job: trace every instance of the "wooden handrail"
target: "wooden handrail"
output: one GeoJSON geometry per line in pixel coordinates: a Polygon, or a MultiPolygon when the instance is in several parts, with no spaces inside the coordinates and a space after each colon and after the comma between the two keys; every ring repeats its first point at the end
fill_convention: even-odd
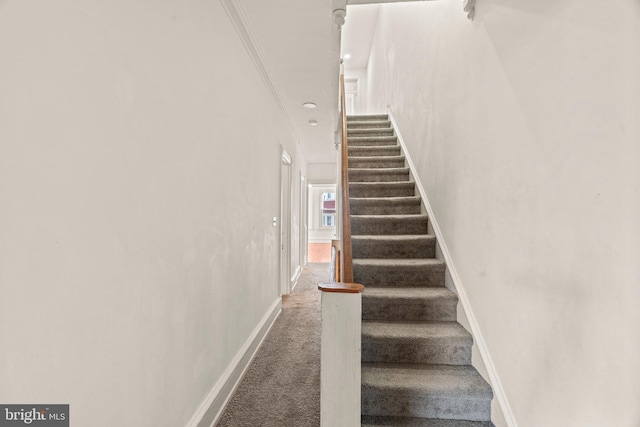
{"type": "Polygon", "coordinates": [[[342,282],[338,283],[332,282],[334,283],[329,283],[319,284],[318,287],[319,290],[324,292],[343,293],[362,293],[364,290],[364,286],[360,284],[350,283],[344,283],[342,282]]]}
{"type": "Polygon", "coordinates": [[[346,119],[345,96],[345,89],[344,74],[340,74],[340,96],[342,144],[341,157],[341,199],[342,213],[341,224],[342,228],[341,241],[341,250],[340,259],[341,263],[340,276],[340,281],[347,283],[353,282],[352,250],[351,235],[350,210],[349,193],[348,160],[347,117],[346,119]]]}

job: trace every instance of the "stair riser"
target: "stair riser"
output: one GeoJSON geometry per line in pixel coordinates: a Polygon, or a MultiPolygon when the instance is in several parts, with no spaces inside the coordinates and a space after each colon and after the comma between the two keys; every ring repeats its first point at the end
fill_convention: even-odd
{"type": "Polygon", "coordinates": [[[491,415],[491,399],[480,397],[476,398],[459,396],[417,395],[412,395],[411,391],[380,389],[363,385],[361,392],[361,403],[362,415],[396,416],[447,419],[455,419],[475,421],[490,421],[491,415]]]}
{"type": "Polygon", "coordinates": [[[429,287],[444,287],[445,283],[445,278],[444,269],[439,266],[424,266],[424,265],[409,267],[358,265],[354,264],[353,268],[354,282],[369,286],[394,287],[416,286],[429,287]]]}
{"type": "Polygon", "coordinates": [[[382,197],[400,197],[415,196],[415,184],[411,182],[412,183],[392,184],[376,184],[372,185],[368,184],[359,184],[357,183],[349,185],[349,194],[351,198],[382,197]]]}
{"type": "Polygon", "coordinates": [[[365,290],[362,305],[362,316],[363,320],[403,321],[456,321],[457,298],[424,299],[378,298],[368,297],[365,290]]]}
{"type": "Polygon", "coordinates": [[[399,241],[389,240],[385,241],[360,239],[355,234],[352,239],[352,254],[353,258],[376,258],[380,259],[417,258],[435,258],[435,239],[416,239],[405,241],[399,241]]]}
{"type": "Polygon", "coordinates": [[[366,121],[356,121],[352,120],[347,122],[347,127],[348,131],[356,129],[373,128],[391,128],[391,124],[388,120],[386,121],[376,121],[372,120],[366,121]]]}
{"type": "Polygon", "coordinates": [[[390,174],[388,173],[384,173],[366,172],[368,173],[356,172],[350,169],[349,174],[349,182],[396,182],[409,181],[409,172],[402,172],[390,174]]]}
{"type": "Polygon", "coordinates": [[[351,233],[354,235],[396,235],[427,234],[427,221],[426,217],[403,219],[391,218],[385,219],[351,216],[351,233]]]}
{"type": "Polygon", "coordinates": [[[401,156],[401,148],[398,146],[383,146],[377,147],[355,146],[348,148],[348,154],[349,158],[361,156],[364,157],[378,156],[382,157],[387,156],[401,156]]]}
{"type": "Polygon", "coordinates": [[[364,146],[368,147],[387,146],[397,146],[397,137],[393,136],[389,137],[348,137],[348,147],[357,147],[364,146]]]}
{"type": "Polygon", "coordinates": [[[470,339],[454,339],[450,338],[434,339],[409,339],[382,337],[374,337],[362,335],[362,349],[361,358],[362,362],[393,363],[411,363],[461,365],[467,365],[471,363],[471,349],[472,343],[470,339]]]}
{"type": "Polygon", "coordinates": [[[388,157],[379,157],[375,158],[367,157],[369,158],[350,157],[348,160],[348,167],[351,168],[403,168],[405,164],[404,158],[388,157]]]}
{"type": "Polygon", "coordinates": [[[352,215],[391,215],[414,214],[421,214],[420,203],[404,204],[374,204],[370,203],[364,204],[353,202],[358,199],[352,199],[350,207],[352,215]]]}

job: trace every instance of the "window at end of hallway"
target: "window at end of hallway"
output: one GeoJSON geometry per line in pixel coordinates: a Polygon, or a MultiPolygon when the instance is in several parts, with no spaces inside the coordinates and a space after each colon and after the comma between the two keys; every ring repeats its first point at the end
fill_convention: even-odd
{"type": "Polygon", "coordinates": [[[335,225],[336,202],[335,197],[335,193],[331,192],[326,192],[321,194],[321,215],[322,221],[321,223],[322,227],[334,227],[335,225]]]}

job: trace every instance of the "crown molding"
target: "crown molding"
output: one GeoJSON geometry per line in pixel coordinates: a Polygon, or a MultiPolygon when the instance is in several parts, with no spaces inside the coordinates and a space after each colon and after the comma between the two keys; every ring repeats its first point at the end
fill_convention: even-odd
{"type": "Polygon", "coordinates": [[[246,13],[240,3],[236,0],[220,0],[237,33],[240,37],[247,52],[251,58],[259,74],[270,93],[278,109],[281,113],[290,132],[297,144],[301,142],[296,130],[284,104],[279,90],[272,77],[265,60],[261,49],[246,13]]]}

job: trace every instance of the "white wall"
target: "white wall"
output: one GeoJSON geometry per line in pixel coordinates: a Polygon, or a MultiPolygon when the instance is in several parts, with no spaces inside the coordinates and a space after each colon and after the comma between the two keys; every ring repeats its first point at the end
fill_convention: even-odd
{"type": "Polygon", "coordinates": [[[337,179],[337,163],[326,163],[314,164],[310,163],[307,167],[308,173],[308,181],[312,183],[322,183],[335,184],[337,179]]]}
{"type": "MultiPolygon", "coordinates": [[[[219,1],[37,1],[7,0],[0,2],[0,281],[0,401],[4,403],[70,403],[73,426],[185,426],[278,296],[278,230],[270,220],[279,213],[280,143],[294,156],[294,177],[305,167],[297,146],[219,1]]],[[[299,185],[294,178],[294,203],[299,203],[299,185]]]]}
{"type": "Polygon", "coordinates": [[[640,423],[640,343],[638,302],[640,298],[640,143],[640,48],[640,7],[637,1],[479,0],[475,22],[468,21],[457,0],[381,6],[369,67],[369,111],[384,111],[388,104],[396,117],[431,203],[515,417],[520,427],[637,427],[640,423]]]}

